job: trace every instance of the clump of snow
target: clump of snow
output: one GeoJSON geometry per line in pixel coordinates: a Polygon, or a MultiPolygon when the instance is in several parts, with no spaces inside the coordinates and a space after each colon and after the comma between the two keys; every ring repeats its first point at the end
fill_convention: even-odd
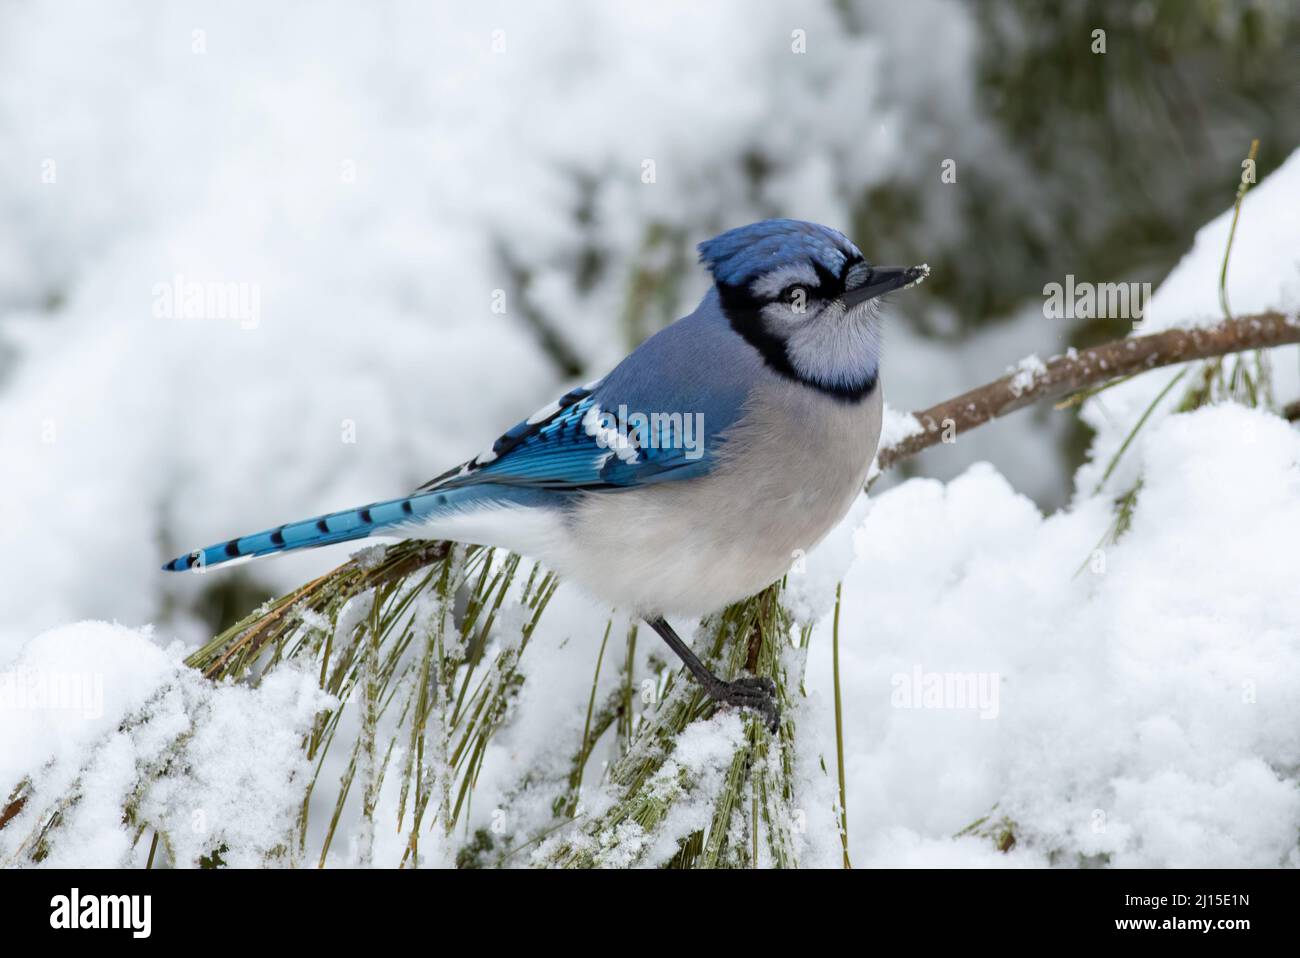
{"type": "MultiPolygon", "coordinates": [[[[1300,865],[1294,838],[1300,819],[1300,653],[1292,639],[1300,630],[1292,557],[1300,528],[1300,435],[1274,416],[1228,405],[1168,419],[1142,437],[1139,457],[1144,481],[1128,532],[1116,544],[1097,549],[1113,519],[1108,502],[1097,496],[1046,519],[987,465],[946,485],[916,479],[878,498],[857,533],[859,557],[846,578],[841,644],[848,750],[850,832],[855,864],[971,864],[969,842],[948,839],[994,807],[1015,822],[1018,845],[1004,862],[1077,864],[1096,856],[1124,866],[1300,865]],[[926,709],[895,694],[916,668],[933,675],[974,675],[997,680],[996,718],[969,702],[947,701],[926,709]]],[[[818,690],[822,715],[806,746],[833,755],[828,712],[828,655],[812,656],[810,684],[818,690]]],[[[815,639],[824,651],[830,636],[823,625],[815,639]]],[[[822,850],[833,863],[837,849],[829,842],[822,850]]]]}
{"type": "MultiPolygon", "coordinates": [[[[914,414],[900,411],[885,403],[883,410],[881,435],[878,443],[877,454],[881,451],[895,446],[913,436],[922,434],[926,429],[914,414]]],[[[882,474],[877,459],[873,458],[868,474],[867,480],[869,484],[882,474]]]]}
{"type": "Polygon", "coordinates": [[[328,617],[302,603],[293,609],[294,614],[308,630],[324,634],[331,631],[332,626],[328,617]]]}
{"type": "Polygon", "coordinates": [[[351,557],[355,560],[360,568],[364,570],[374,570],[383,564],[387,550],[387,545],[370,545],[362,548],[353,553],[351,557]]]}
{"type": "Polygon", "coordinates": [[[1044,362],[1036,355],[1030,355],[1020,359],[1015,366],[1008,369],[1008,373],[1013,374],[1009,386],[1014,396],[1019,396],[1032,387],[1037,377],[1046,373],[1047,368],[1044,362]]]}
{"type": "Polygon", "coordinates": [[[883,411],[881,435],[879,443],[880,448],[888,448],[897,445],[908,438],[924,433],[924,427],[914,414],[895,409],[886,403],[883,411]]]}
{"type": "Polygon", "coordinates": [[[634,847],[637,854],[636,864],[647,867],[661,866],[679,851],[679,842],[701,828],[707,829],[714,810],[714,804],[721,793],[734,756],[745,737],[744,724],[736,712],[719,713],[713,719],[692,724],[677,738],[672,755],[654,775],[648,787],[655,796],[670,804],[668,814],[653,835],[634,846],[626,847],[607,841],[602,842],[612,859],[602,864],[625,864],[631,862],[618,860],[634,847]]]}
{"type": "Polygon", "coordinates": [[[37,836],[56,809],[59,823],[46,833],[44,866],[137,867],[144,865],[155,828],[163,835],[161,861],[196,867],[201,858],[218,853],[228,865],[246,867],[294,863],[296,850],[290,840],[312,771],[300,745],[318,713],[332,702],[318,690],[316,677],[291,666],[278,668],[256,687],[213,684],[182,663],[183,647],[176,642],[163,649],[148,629],[135,630],[100,622],[85,622],[48,631],[28,642],[17,658],[3,664],[0,677],[52,692],[40,699],[0,697],[4,744],[0,752],[0,793],[7,797],[23,782],[27,800],[23,810],[0,831],[0,863],[16,864],[28,862],[37,836]],[[149,826],[141,840],[123,819],[123,808],[132,808],[137,823],[149,826]]]}

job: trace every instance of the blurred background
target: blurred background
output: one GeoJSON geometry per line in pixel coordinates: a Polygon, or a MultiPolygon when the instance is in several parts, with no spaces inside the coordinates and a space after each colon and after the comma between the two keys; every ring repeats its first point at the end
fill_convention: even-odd
{"type": "MultiPolygon", "coordinates": [[[[1195,229],[1231,204],[1251,138],[1260,138],[1260,180],[1300,143],[1300,7],[1288,0],[1118,0],[1046,4],[1026,0],[501,4],[34,3],[0,2],[0,537],[0,654],[49,626],[86,617],[155,624],[191,642],[345,557],[347,547],[302,554],[212,577],[162,575],[161,562],[200,544],[405,491],[466,457],[571,384],[600,376],[643,338],[690,310],[706,288],[693,245],[727,228],[772,215],[821,221],[847,232],[874,262],[931,264],[931,281],[891,305],[883,382],[894,409],[919,409],[1000,375],[1018,359],[1125,335],[1129,322],[1045,319],[1043,285],[1066,280],[1159,282],[1190,245],[1195,229]],[[165,289],[238,285],[250,310],[239,317],[165,307],[165,289]]],[[[1075,418],[1041,407],[911,460],[890,482],[918,473],[947,478],[986,458],[1044,510],[1065,504],[1088,437],[1075,418]]]]}

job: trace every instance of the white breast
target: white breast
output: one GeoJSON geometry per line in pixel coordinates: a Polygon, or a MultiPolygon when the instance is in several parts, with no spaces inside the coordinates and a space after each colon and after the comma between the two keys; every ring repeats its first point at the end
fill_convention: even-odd
{"type": "Polygon", "coordinates": [[[774,377],[753,393],[743,419],[726,434],[717,466],[705,477],[614,493],[588,494],[575,510],[566,535],[552,539],[543,560],[596,597],[640,614],[706,614],[756,592],[785,575],[799,552],[812,549],[845,514],[861,490],[880,435],[883,402],[880,387],[854,405],[774,377]]]}

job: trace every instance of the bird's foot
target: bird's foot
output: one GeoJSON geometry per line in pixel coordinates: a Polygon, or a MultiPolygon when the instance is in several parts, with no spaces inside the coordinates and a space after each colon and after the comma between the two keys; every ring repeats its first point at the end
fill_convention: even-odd
{"type": "Polygon", "coordinates": [[[710,697],[719,702],[754,711],[762,716],[770,732],[776,733],[779,723],[780,713],[776,698],[776,683],[769,677],[743,677],[729,682],[719,680],[714,684],[706,684],[706,690],[710,697]]]}
{"type": "Polygon", "coordinates": [[[762,715],[769,729],[775,733],[779,722],[779,709],[776,698],[776,684],[772,679],[764,677],[744,677],[728,682],[716,677],[701,661],[665,620],[661,617],[646,618],[647,623],[663,638],[665,642],[679,657],[711,698],[718,702],[752,710],[762,715]]]}

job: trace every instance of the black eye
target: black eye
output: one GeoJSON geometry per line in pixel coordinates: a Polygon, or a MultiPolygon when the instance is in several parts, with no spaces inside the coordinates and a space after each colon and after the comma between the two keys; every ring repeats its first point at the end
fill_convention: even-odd
{"type": "Polygon", "coordinates": [[[783,290],[780,297],[782,301],[789,304],[801,306],[806,305],[812,295],[809,287],[801,284],[792,284],[783,290]]]}

